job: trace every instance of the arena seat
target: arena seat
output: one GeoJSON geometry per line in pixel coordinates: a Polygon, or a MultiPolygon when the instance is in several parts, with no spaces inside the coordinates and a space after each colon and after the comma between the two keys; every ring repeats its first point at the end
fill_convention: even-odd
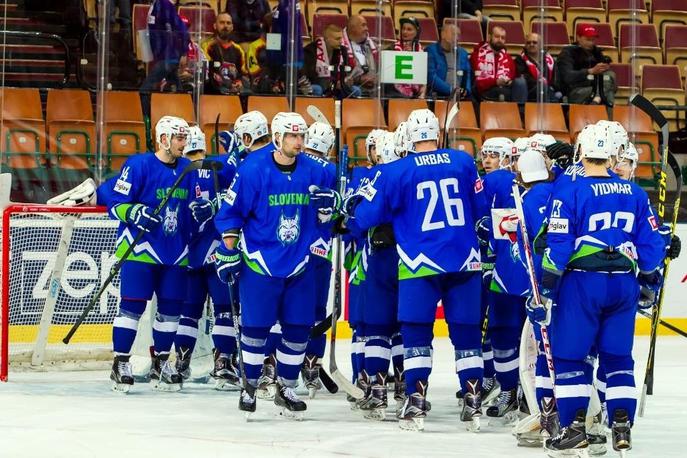
{"type": "Polygon", "coordinates": [[[522,21],[499,21],[493,20],[489,22],[488,29],[490,33],[495,26],[500,26],[506,30],[506,44],[507,48],[512,55],[520,52],[520,48],[524,47],[525,41],[525,33],[522,21]]]}
{"type": "Polygon", "coordinates": [[[648,11],[644,7],[644,3],[636,0],[607,0],[608,21],[611,25],[614,31],[616,36],[620,36],[620,25],[636,22],[644,24],[650,24],[648,11]]]}
{"type": "Polygon", "coordinates": [[[1,156],[0,163],[3,168],[7,167],[11,169],[36,169],[45,165],[47,158],[45,154],[46,148],[46,133],[39,90],[34,88],[16,88],[2,87],[0,91],[0,105],[2,109],[2,115],[0,147],[1,156]]]}
{"type": "Polygon", "coordinates": [[[419,109],[428,108],[426,100],[416,99],[390,99],[388,105],[388,126],[391,131],[395,130],[401,122],[406,121],[410,113],[414,110],[419,109]]]}
{"type": "Polygon", "coordinates": [[[652,18],[652,23],[656,26],[660,39],[664,40],[666,36],[666,27],[672,25],[687,25],[687,0],[653,0],[651,4],[652,18]]]}
{"type": "Polygon", "coordinates": [[[650,24],[622,24],[620,27],[619,46],[620,54],[620,62],[632,64],[637,61],[641,64],[647,63],[652,64],[663,64],[663,53],[661,49],[655,27],[650,24]]]}
{"type": "Polygon", "coordinates": [[[566,24],[563,22],[533,22],[531,28],[532,32],[544,37],[544,45],[545,49],[555,56],[566,46],[570,44],[569,36],[566,24]]]}
{"type": "Polygon", "coordinates": [[[658,148],[658,135],[654,129],[652,121],[646,113],[636,107],[616,104],[613,109],[613,120],[618,122],[624,126],[630,136],[630,141],[634,143],[638,150],[640,156],[638,166],[636,170],[636,177],[644,179],[653,179],[657,171],[656,166],[660,163],[656,161],[660,155],[658,148]]]}
{"type": "Polygon", "coordinates": [[[386,128],[386,121],[384,117],[384,112],[379,100],[375,99],[355,99],[347,98],[342,101],[342,131],[345,141],[349,148],[349,155],[355,160],[364,161],[366,157],[365,142],[366,137],[370,130],[376,128],[386,128]]]}
{"type": "Polygon", "coordinates": [[[335,112],[334,99],[327,97],[308,97],[300,96],[295,98],[295,112],[296,112],[302,115],[308,124],[309,124],[315,120],[307,114],[307,109],[308,105],[312,105],[318,108],[327,119],[330,125],[335,126],[335,112]]]}
{"type": "Polygon", "coordinates": [[[587,124],[595,123],[600,120],[608,120],[608,114],[605,106],[601,105],[591,105],[571,104],[569,112],[569,130],[571,138],[574,142],[578,134],[587,124]]]}
{"type": "Polygon", "coordinates": [[[396,36],[394,28],[393,19],[388,16],[376,16],[364,15],[364,17],[368,26],[369,36],[373,38],[381,37],[381,43],[384,45],[393,44],[396,40],[396,36]]]}
{"type": "MultiPolygon", "coordinates": [[[[373,16],[378,14],[378,4],[376,0],[351,0],[351,15],[371,15],[373,16]]],[[[391,2],[387,0],[383,0],[381,7],[383,16],[393,17],[392,12],[392,7],[391,2]]]]}
{"type": "Polygon", "coordinates": [[[130,155],[145,152],[147,148],[146,141],[146,133],[139,92],[108,91],[104,93],[105,99],[104,115],[105,121],[104,129],[107,146],[104,166],[108,172],[120,170],[123,163],[130,155]]]}
{"type": "MultiPolygon", "coordinates": [[[[476,157],[482,145],[482,133],[478,126],[473,104],[469,102],[462,102],[458,114],[449,127],[449,139],[448,143],[451,148],[463,150],[476,157]]],[[[442,100],[436,100],[434,111],[439,120],[440,128],[443,136],[445,129],[447,102],[442,100]]]]}
{"type": "Polygon", "coordinates": [[[523,22],[526,30],[529,30],[534,22],[555,22],[562,23],[564,15],[559,0],[521,0],[521,4],[523,17],[523,22]],[[543,15],[540,11],[542,4],[544,7],[543,15]]]}
{"type": "Polygon", "coordinates": [[[286,97],[282,96],[251,96],[248,98],[247,111],[252,111],[254,110],[259,111],[264,114],[268,121],[268,124],[271,124],[272,118],[279,112],[287,112],[291,111],[286,97]]]}
{"type": "Polygon", "coordinates": [[[616,105],[629,103],[629,98],[633,92],[639,92],[639,87],[637,83],[638,80],[637,75],[633,74],[633,66],[629,64],[619,64],[611,64],[611,69],[616,75],[616,82],[617,88],[615,96],[615,103],[616,105]]]}
{"type": "Polygon", "coordinates": [[[495,20],[505,20],[514,21],[519,20],[521,16],[520,11],[520,7],[517,0],[482,0],[482,11],[485,16],[495,20]]]}
{"type": "Polygon", "coordinates": [[[323,35],[324,30],[328,25],[332,24],[336,25],[342,28],[346,27],[346,25],[348,18],[346,15],[340,14],[315,14],[312,20],[312,35],[314,39],[324,36],[323,35]]]}
{"type": "Polygon", "coordinates": [[[484,139],[499,136],[507,137],[513,139],[527,135],[523,127],[517,103],[511,102],[482,102],[480,106],[480,124],[484,139]]]}
{"type": "Polygon", "coordinates": [[[483,41],[484,39],[480,22],[473,19],[460,19],[450,18],[446,17],[443,22],[444,25],[451,23],[456,24],[460,29],[460,36],[458,41],[461,46],[465,47],[468,52],[471,52],[472,48],[483,41]]]}
{"type": "Polygon", "coordinates": [[[687,62],[687,26],[679,25],[668,25],[665,29],[664,50],[665,48],[665,58],[664,62],[669,65],[685,65],[687,62]]]}
{"type": "Polygon", "coordinates": [[[307,2],[307,17],[308,23],[313,29],[313,35],[316,36],[314,31],[316,15],[342,15],[348,18],[349,6],[349,2],[346,0],[312,0],[307,2]]]}
{"type": "Polygon", "coordinates": [[[215,125],[218,113],[220,116],[218,126],[218,130],[229,130],[233,128],[236,118],[243,113],[241,103],[239,96],[213,95],[206,94],[201,96],[200,102],[199,125],[206,137],[206,147],[209,154],[218,154],[220,153],[215,136],[215,125]]]}
{"type": "Polygon", "coordinates": [[[561,104],[549,103],[540,104],[534,103],[527,103],[525,106],[525,129],[530,136],[536,133],[544,133],[549,134],[562,141],[569,142],[571,138],[566,124],[561,104]]]}
{"type": "Polygon", "coordinates": [[[132,32],[133,48],[138,60],[144,60],[144,54],[143,49],[139,40],[139,32],[147,30],[147,18],[151,5],[147,4],[137,4],[139,3],[133,5],[132,14],[132,22],[133,34],[132,32]]]}
{"type": "Polygon", "coordinates": [[[88,91],[73,89],[53,89],[48,91],[46,114],[48,141],[48,149],[57,166],[65,170],[84,171],[96,166],[95,159],[95,127],[91,97],[88,91]]]}
{"type": "Polygon", "coordinates": [[[413,17],[417,19],[428,18],[435,19],[434,4],[428,1],[408,0],[397,0],[393,2],[394,12],[394,22],[396,27],[400,32],[400,19],[403,17],[413,17]]]}
{"type": "Polygon", "coordinates": [[[606,22],[606,10],[601,0],[565,0],[565,7],[566,21],[569,31],[575,31],[578,22],[587,23],[599,23],[606,22]]]}
{"type": "MultiPolygon", "coordinates": [[[[641,83],[642,93],[647,99],[658,105],[685,105],[685,93],[681,78],[680,70],[678,66],[672,65],[643,65],[642,70],[641,83]]],[[[671,131],[676,130],[677,126],[676,120],[679,119],[679,111],[662,111],[670,123],[670,127],[671,131]]]]}
{"type": "Polygon", "coordinates": [[[151,114],[150,118],[151,134],[153,141],[155,140],[155,134],[154,130],[156,125],[160,118],[166,115],[175,116],[179,117],[185,120],[189,123],[195,123],[196,121],[194,108],[191,96],[190,94],[155,93],[151,93],[151,114]]]}
{"type": "Polygon", "coordinates": [[[186,17],[189,21],[189,32],[194,36],[196,34],[200,34],[204,37],[214,34],[214,24],[216,21],[216,14],[215,9],[207,6],[181,6],[178,11],[179,15],[186,17]]]}
{"type": "Polygon", "coordinates": [[[417,17],[416,19],[420,25],[421,30],[420,37],[420,41],[423,46],[427,46],[429,44],[437,42],[439,40],[439,36],[436,22],[434,18],[427,18],[417,17]]]}

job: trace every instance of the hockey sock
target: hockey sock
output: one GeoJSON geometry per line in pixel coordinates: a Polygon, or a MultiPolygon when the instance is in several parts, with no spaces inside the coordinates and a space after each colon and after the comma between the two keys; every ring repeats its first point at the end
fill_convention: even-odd
{"type": "Polygon", "coordinates": [[[315,355],[319,357],[317,358],[322,358],[324,356],[326,344],[326,335],[323,335],[313,339],[309,339],[308,344],[306,351],[306,354],[311,355],[315,355]]]}
{"type": "Polygon", "coordinates": [[[122,298],[120,305],[120,310],[118,316],[114,319],[113,326],[113,351],[117,354],[122,354],[126,355],[130,354],[137,333],[138,323],[146,307],[146,301],[141,301],[122,298]]]}
{"type": "Polygon", "coordinates": [[[297,385],[299,373],[304,359],[311,327],[307,326],[303,326],[284,324],[282,328],[282,339],[276,351],[277,368],[278,380],[282,385],[294,387],[297,385]]]}
{"type": "Polygon", "coordinates": [[[404,351],[404,363],[406,382],[406,394],[409,396],[416,392],[416,381],[428,381],[432,366],[432,351],[431,344],[433,337],[433,323],[402,323],[401,328],[401,333],[403,337],[404,351]]]}
{"type": "Polygon", "coordinates": [[[493,348],[495,373],[503,391],[508,391],[516,388],[518,383],[519,373],[519,347],[520,329],[508,326],[504,327],[493,328],[491,334],[491,339],[493,348]]]}
{"type": "Polygon", "coordinates": [[[585,362],[581,360],[577,361],[554,357],[554,366],[556,369],[556,377],[554,390],[558,408],[561,427],[566,427],[571,425],[574,419],[576,412],[581,409],[586,412],[589,404],[591,385],[591,380],[585,372],[585,362]]]}
{"type": "Polygon", "coordinates": [[[455,350],[456,373],[457,373],[463,393],[468,392],[467,381],[476,379],[481,381],[483,377],[483,366],[481,342],[482,335],[481,330],[479,325],[472,325],[449,323],[448,325],[450,338],[455,350]]]}
{"type": "Polygon", "coordinates": [[[394,369],[396,373],[403,373],[404,368],[403,361],[403,340],[400,331],[392,334],[392,343],[391,352],[392,364],[394,369]]]}
{"type": "Polygon", "coordinates": [[[365,326],[363,324],[359,324],[357,327],[356,343],[354,348],[355,356],[355,367],[356,367],[358,376],[366,369],[365,362],[365,354],[366,332],[365,326]]]}
{"type": "Polygon", "coordinates": [[[597,369],[596,374],[595,387],[596,387],[600,403],[603,405],[606,401],[606,397],[607,383],[606,375],[602,367],[600,365],[597,369]]]}
{"type": "Polygon", "coordinates": [[[281,341],[282,337],[282,329],[280,323],[275,323],[269,331],[269,335],[267,339],[265,351],[265,355],[269,355],[274,354],[281,341]]]}
{"type": "Polygon", "coordinates": [[[359,372],[357,362],[357,346],[358,340],[357,333],[357,329],[353,326],[352,333],[352,337],[351,341],[350,354],[352,370],[352,383],[356,383],[358,376],[359,372]]]}
{"type": "Polygon", "coordinates": [[[495,375],[494,360],[494,356],[490,337],[488,331],[482,345],[482,352],[484,364],[484,378],[493,378],[495,375]]]}
{"type": "Polygon", "coordinates": [[[179,323],[174,341],[174,346],[178,349],[184,347],[189,348],[192,352],[196,343],[198,332],[198,320],[188,317],[182,315],[179,319],[179,323]]]}
{"type": "MultiPolygon", "coordinates": [[[[212,337],[215,348],[221,353],[229,355],[235,352],[237,347],[236,338],[236,331],[234,327],[233,318],[230,312],[224,312],[215,315],[215,322],[212,331],[212,337]]],[[[220,308],[216,306],[218,310],[220,308]]]]}
{"type": "Polygon", "coordinates": [[[162,298],[158,300],[158,310],[153,325],[153,340],[154,348],[156,353],[169,353],[173,344],[179,323],[179,317],[183,303],[180,301],[171,300],[162,298]]]}
{"type": "Polygon", "coordinates": [[[616,409],[624,409],[628,412],[630,422],[633,423],[637,404],[637,395],[633,370],[634,362],[630,355],[626,356],[613,355],[601,352],[599,356],[600,366],[605,374],[606,378],[606,394],[605,399],[607,407],[609,422],[612,422],[616,409]]]}
{"type": "Polygon", "coordinates": [[[378,373],[387,374],[391,357],[391,337],[392,329],[390,326],[370,325],[366,325],[366,329],[367,335],[364,349],[365,361],[365,370],[372,378],[378,373]]]}
{"type": "Polygon", "coordinates": [[[538,342],[539,349],[536,361],[535,372],[535,389],[537,402],[541,407],[543,398],[553,398],[553,386],[544,352],[542,343],[538,342]]]}
{"type": "Polygon", "coordinates": [[[241,344],[242,356],[246,374],[246,378],[249,384],[253,386],[257,386],[259,378],[261,374],[265,355],[266,342],[270,331],[269,328],[253,327],[242,327],[241,340],[241,344]]]}

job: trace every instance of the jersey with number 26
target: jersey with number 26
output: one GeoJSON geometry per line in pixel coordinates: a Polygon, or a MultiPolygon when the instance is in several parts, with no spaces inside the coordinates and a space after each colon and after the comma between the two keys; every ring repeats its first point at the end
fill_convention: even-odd
{"type": "Polygon", "coordinates": [[[367,229],[385,223],[392,223],[399,256],[399,280],[453,272],[481,270],[479,246],[475,230],[475,222],[486,213],[483,185],[471,156],[463,152],[447,149],[411,154],[404,158],[374,170],[369,182],[357,192],[364,197],[355,210],[355,217],[350,223],[361,229],[367,229]]]}

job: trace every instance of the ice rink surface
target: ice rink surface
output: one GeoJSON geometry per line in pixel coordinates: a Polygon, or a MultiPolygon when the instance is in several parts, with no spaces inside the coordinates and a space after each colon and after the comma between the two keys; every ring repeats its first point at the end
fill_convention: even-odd
{"type": "MultiPolygon", "coordinates": [[[[455,395],[457,384],[452,357],[453,351],[447,338],[435,340],[434,372],[430,380],[429,399],[433,403],[422,433],[400,431],[390,408],[386,422],[368,421],[348,407],[343,394],[323,394],[309,402],[305,420],[297,422],[276,417],[276,406],[266,401],[258,401],[258,411],[248,424],[237,410],[238,392],[216,392],[210,385],[186,384],[182,393],[153,393],[146,384],[137,384],[127,396],[109,391],[108,372],[32,373],[10,372],[10,382],[0,384],[0,457],[78,458],[83,457],[204,457],[422,457],[544,457],[543,449],[518,448],[509,428],[484,426],[479,434],[468,433],[458,420],[459,412],[455,395]]],[[[687,375],[687,341],[680,337],[661,337],[658,344],[655,394],[648,398],[645,418],[638,418],[633,431],[634,447],[629,457],[687,457],[687,392],[683,389],[687,375]]],[[[637,383],[642,381],[648,345],[648,337],[638,337],[635,346],[637,383]]],[[[337,358],[344,373],[350,374],[349,343],[339,340],[337,358]]],[[[608,456],[617,456],[609,446],[608,456]]]]}

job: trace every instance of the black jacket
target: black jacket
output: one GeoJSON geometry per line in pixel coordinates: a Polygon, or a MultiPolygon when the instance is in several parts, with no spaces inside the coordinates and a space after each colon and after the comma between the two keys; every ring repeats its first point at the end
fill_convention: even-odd
{"type": "Polygon", "coordinates": [[[244,0],[228,0],[226,4],[226,10],[232,17],[234,32],[234,40],[237,42],[251,42],[258,39],[262,33],[261,23],[265,15],[271,11],[267,0],[255,0],[251,5],[244,0]]]}
{"type": "Polygon", "coordinates": [[[593,81],[587,78],[587,69],[594,67],[597,63],[603,63],[607,58],[603,54],[600,48],[596,47],[590,53],[576,44],[563,48],[558,56],[555,73],[557,78],[557,86],[566,92],[574,88],[589,86],[593,85],[593,81]]]}

